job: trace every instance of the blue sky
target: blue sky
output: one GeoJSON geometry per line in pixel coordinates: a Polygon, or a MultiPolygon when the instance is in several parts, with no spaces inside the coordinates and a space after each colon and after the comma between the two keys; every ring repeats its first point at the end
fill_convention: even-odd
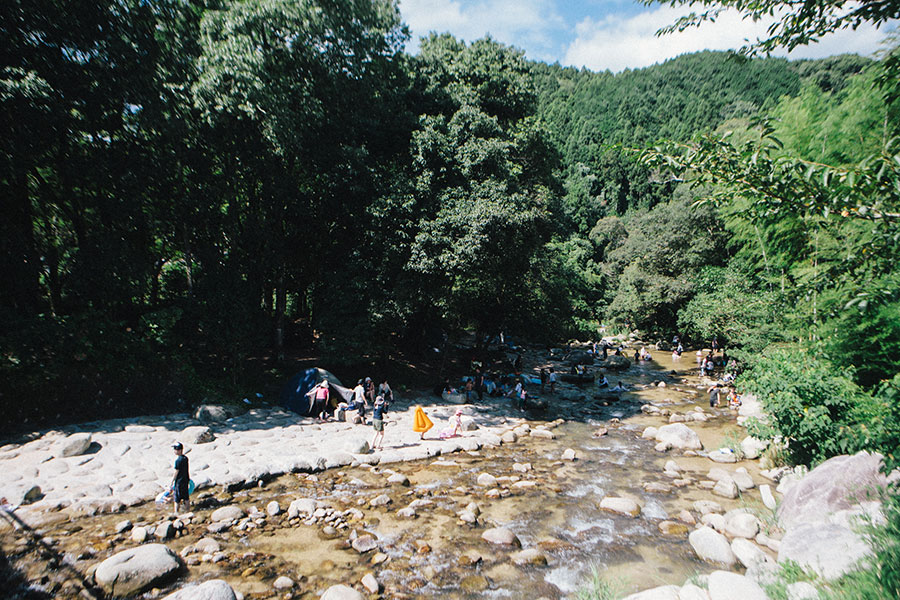
{"type": "MultiPolygon", "coordinates": [[[[706,49],[723,50],[741,47],[746,39],[754,39],[765,34],[766,24],[744,21],[736,14],[727,14],[713,23],[681,33],[657,38],[654,32],[690,10],[657,5],[649,7],[631,0],[399,0],[403,20],[410,26],[414,38],[407,48],[414,53],[418,48],[417,38],[432,31],[450,33],[469,42],[490,34],[495,40],[524,49],[527,58],[602,71],[607,69],[615,72],[648,66],[685,53],[706,49]]],[[[879,49],[885,32],[871,27],[862,27],[855,31],[843,31],[824,38],[820,42],[790,54],[790,58],[817,58],[847,52],[869,55],[879,49]]]]}

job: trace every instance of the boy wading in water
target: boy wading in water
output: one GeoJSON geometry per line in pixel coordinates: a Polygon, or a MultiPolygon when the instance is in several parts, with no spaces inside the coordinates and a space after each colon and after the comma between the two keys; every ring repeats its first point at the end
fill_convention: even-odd
{"type": "Polygon", "coordinates": [[[174,467],[175,471],[172,484],[174,507],[174,513],[177,517],[179,513],[179,504],[183,504],[185,513],[190,510],[189,497],[189,466],[188,459],[183,452],[183,446],[180,442],[176,442],[173,447],[176,458],[174,467]]]}

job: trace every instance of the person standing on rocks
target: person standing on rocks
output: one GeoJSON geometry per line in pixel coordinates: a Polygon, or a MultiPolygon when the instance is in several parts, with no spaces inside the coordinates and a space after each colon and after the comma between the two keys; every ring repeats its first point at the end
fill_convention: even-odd
{"type": "Polygon", "coordinates": [[[324,378],[320,383],[306,394],[310,399],[310,405],[309,414],[315,416],[320,421],[326,421],[328,416],[327,409],[330,397],[329,388],[329,382],[324,378]]]}
{"type": "Polygon", "coordinates": [[[374,402],[376,394],[376,390],[375,385],[373,381],[370,377],[366,377],[364,385],[366,402],[367,406],[370,403],[374,405],[374,402]]]}
{"type": "Polygon", "coordinates": [[[183,446],[180,442],[176,442],[173,447],[176,458],[174,466],[174,475],[172,483],[174,508],[174,513],[177,517],[179,513],[179,505],[183,503],[184,512],[189,512],[190,508],[189,495],[189,462],[183,451],[183,446]]]}
{"type": "Polygon", "coordinates": [[[373,426],[375,433],[372,444],[372,450],[378,450],[382,449],[384,434],[384,422],[385,402],[384,397],[379,395],[375,400],[373,404],[373,426]]]}
{"type": "Polygon", "coordinates": [[[386,378],[384,378],[383,382],[379,384],[378,391],[378,395],[384,399],[385,407],[385,411],[387,411],[393,401],[393,393],[391,388],[386,378]]]}
{"type": "Polygon", "coordinates": [[[480,366],[475,369],[474,384],[475,390],[478,396],[479,402],[483,400],[484,384],[484,375],[482,371],[480,366]]]}
{"type": "Polygon", "coordinates": [[[555,388],[558,378],[557,374],[555,373],[555,369],[551,367],[549,370],[549,391],[551,394],[555,392],[555,388]]]}
{"type": "Polygon", "coordinates": [[[365,424],[365,410],[367,406],[366,399],[366,394],[364,386],[364,380],[360,379],[357,385],[353,389],[354,398],[352,404],[347,408],[350,410],[354,410],[358,411],[359,416],[363,424],[365,424]]]}

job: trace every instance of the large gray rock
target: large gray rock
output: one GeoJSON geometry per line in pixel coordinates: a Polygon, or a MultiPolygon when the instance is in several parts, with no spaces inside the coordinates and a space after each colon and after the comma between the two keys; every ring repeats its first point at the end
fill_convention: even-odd
{"type": "Polygon", "coordinates": [[[738,513],[726,516],[726,520],[725,531],[731,536],[740,538],[753,539],[759,531],[760,527],[759,519],[755,515],[747,513],[738,513]]]}
{"type": "Polygon", "coordinates": [[[198,585],[193,585],[182,588],[175,592],[167,596],[162,600],[236,600],[236,596],[231,586],[223,580],[216,579],[204,582],[198,585]]]}
{"type": "Polygon", "coordinates": [[[534,548],[529,548],[512,554],[510,558],[513,563],[520,566],[546,566],[548,562],[547,557],[541,550],[534,548]]]}
{"type": "Polygon", "coordinates": [[[354,539],[351,543],[352,548],[361,554],[374,550],[378,547],[376,539],[372,535],[366,534],[354,539]]]}
{"type": "Polygon", "coordinates": [[[365,596],[351,587],[342,584],[331,586],[325,591],[320,598],[320,600],[365,600],[365,596]]]}
{"type": "Polygon", "coordinates": [[[579,365],[592,365],[594,361],[593,355],[585,350],[574,350],[568,354],[565,359],[570,366],[579,365]]]}
{"type": "Polygon", "coordinates": [[[344,447],[345,451],[352,454],[365,454],[369,452],[370,448],[368,440],[361,438],[349,440],[344,447]]]}
{"type": "Polygon", "coordinates": [[[690,533],[688,538],[690,544],[698,556],[705,561],[726,566],[733,566],[737,560],[727,539],[721,534],[709,527],[703,526],[690,533]]]}
{"type": "Polygon", "coordinates": [[[39,485],[34,485],[29,487],[22,495],[20,504],[25,504],[23,505],[31,504],[43,498],[44,495],[39,485]]]}
{"type": "Polygon", "coordinates": [[[778,563],[792,560],[804,567],[815,571],[827,579],[834,579],[852,570],[858,561],[871,553],[870,548],[859,535],[846,527],[829,523],[801,523],[788,530],[781,542],[778,555],[778,563]]]}
{"type": "Polygon", "coordinates": [[[747,539],[741,538],[737,538],[732,541],[731,546],[732,551],[743,566],[749,569],[762,563],[774,563],[774,561],[761,549],[755,544],[747,539]]]}
{"type": "Polygon", "coordinates": [[[658,430],[655,438],[658,442],[667,444],[674,448],[686,450],[701,450],[703,446],[697,433],[682,423],[663,425],[658,430]]]}
{"type": "Polygon", "coordinates": [[[59,457],[65,457],[78,456],[84,454],[90,446],[92,441],[92,437],[90,433],[74,433],[56,443],[54,450],[54,456],[59,457]]]}
{"type": "Polygon", "coordinates": [[[727,448],[721,448],[708,453],[707,458],[718,463],[733,463],[737,462],[737,458],[734,453],[734,452],[727,448]]]}
{"type": "Polygon", "coordinates": [[[741,442],[741,451],[746,459],[757,459],[767,447],[769,442],[758,439],[751,436],[747,436],[741,442]]]}
{"type": "Polygon", "coordinates": [[[291,502],[288,509],[288,518],[294,518],[300,516],[307,516],[313,514],[317,507],[317,503],[315,499],[311,498],[300,498],[291,502]]]}
{"type": "Polygon", "coordinates": [[[381,585],[372,573],[366,573],[362,578],[360,582],[366,590],[373,594],[377,594],[381,589],[381,585]]]}
{"type": "Polygon", "coordinates": [[[633,517],[637,517],[641,512],[641,508],[635,501],[625,498],[608,496],[602,499],[599,505],[601,509],[633,517]]]}
{"type": "Polygon", "coordinates": [[[504,528],[492,528],[484,531],[481,537],[485,541],[497,545],[520,547],[521,545],[520,541],[514,533],[508,529],[504,528]]]}
{"type": "Polygon", "coordinates": [[[754,488],[755,484],[752,478],[746,470],[738,470],[731,474],[731,477],[738,486],[741,491],[746,491],[754,488]]]}
{"type": "Polygon", "coordinates": [[[197,445],[211,442],[215,440],[215,435],[209,427],[202,425],[198,426],[191,426],[184,429],[178,436],[179,441],[186,445],[197,445]]]}
{"type": "Polygon", "coordinates": [[[194,414],[194,418],[202,423],[220,423],[226,421],[231,415],[229,410],[222,406],[218,405],[201,405],[196,410],[194,414]]]}
{"type": "Polygon", "coordinates": [[[737,485],[731,477],[727,477],[716,482],[715,486],[711,489],[713,493],[720,496],[731,499],[737,498],[739,494],[739,489],[737,485]]]}
{"type": "Polygon", "coordinates": [[[822,463],[787,489],[777,512],[779,522],[783,528],[790,529],[794,524],[826,520],[829,514],[848,509],[871,498],[876,489],[887,485],[887,479],[880,471],[882,460],[881,455],[861,452],[852,456],[845,455],[834,457],[822,463]]]}
{"type": "Polygon", "coordinates": [[[227,505],[216,510],[211,514],[210,519],[213,522],[219,522],[237,520],[243,517],[245,513],[239,506],[233,505],[227,505]]]}
{"type": "Polygon", "coordinates": [[[760,494],[764,505],[771,510],[775,510],[777,507],[777,503],[771,490],[771,486],[768,484],[764,484],[760,486],[760,494]]]}
{"type": "Polygon", "coordinates": [[[617,356],[613,355],[608,357],[607,359],[599,362],[598,365],[603,368],[616,371],[627,370],[631,365],[631,361],[627,358],[623,356],[617,356]]]}
{"type": "Polygon", "coordinates": [[[768,600],[768,596],[758,583],[742,575],[725,571],[715,571],[709,576],[708,587],[710,600],[768,600]]]}
{"type": "Polygon", "coordinates": [[[147,544],[115,554],[98,565],[94,575],[96,582],[111,596],[132,596],[174,577],[182,569],[182,564],[175,553],[162,544],[147,544]]]}
{"type": "Polygon", "coordinates": [[[487,473],[480,473],[477,478],[477,485],[484,487],[493,487],[497,485],[497,480],[495,476],[491,474],[487,473]]]}
{"type": "Polygon", "coordinates": [[[273,584],[274,588],[279,591],[293,588],[295,584],[293,580],[286,576],[279,576],[273,584]]]}

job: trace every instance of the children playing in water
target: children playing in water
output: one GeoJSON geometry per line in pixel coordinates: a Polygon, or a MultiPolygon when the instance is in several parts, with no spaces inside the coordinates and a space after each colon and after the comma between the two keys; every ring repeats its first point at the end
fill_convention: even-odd
{"type": "Polygon", "coordinates": [[[736,409],[740,407],[742,403],[741,396],[737,393],[735,387],[730,387],[729,391],[727,396],[729,409],[736,409]]]}
{"type": "Polygon", "coordinates": [[[719,403],[720,390],[718,384],[714,384],[708,388],[709,398],[709,402],[710,408],[714,408],[718,407],[719,403]]]}

